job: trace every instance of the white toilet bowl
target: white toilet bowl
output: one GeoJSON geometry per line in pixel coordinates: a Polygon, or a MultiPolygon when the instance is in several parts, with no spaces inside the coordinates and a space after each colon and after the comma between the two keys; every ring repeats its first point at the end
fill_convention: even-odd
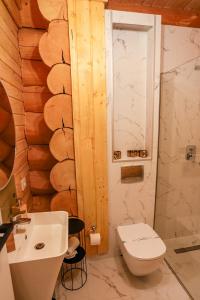
{"type": "Polygon", "coordinates": [[[117,233],[120,249],[126,263],[131,273],[137,276],[142,276],[147,275],[151,273],[157,269],[164,258],[166,251],[166,247],[164,243],[154,230],[148,225],[143,223],[138,223],[140,224],[125,225],[117,227],[117,233]]]}

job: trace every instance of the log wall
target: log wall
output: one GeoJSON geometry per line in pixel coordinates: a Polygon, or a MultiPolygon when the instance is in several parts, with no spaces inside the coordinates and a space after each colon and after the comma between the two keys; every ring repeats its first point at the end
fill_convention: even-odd
{"type": "MultiPolygon", "coordinates": [[[[38,4],[36,0],[21,0],[21,18],[22,26],[18,33],[20,53],[22,60],[22,77],[23,87],[22,96],[25,112],[25,134],[28,145],[28,156],[30,187],[33,196],[32,211],[67,210],[70,214],[77,215],[77,207],[75,187],[75,172],[74,163],[69,163],[66,170],[62,162],[63,159],[69,159],[74,160],[71,91],[70,58],[69,49],[68,26],[66,26],[66,12],[67,2],[64,0],[65,4],[65,11],[62,15],[62,20],[59,20],[59,15],[54,16],[56,20],[45,20],[38,8],[38,4]],[[52,179],[63,165],[64,169],[61,178],[61,182],[52,179]],[[60,135],[62,139],[59,145],[59,150],[63,150],[57,155],[53,155],[56,150],[54,139],[59,140],[60,135]],[[62,131],[52,140],[53,132],[58,129],[62,131]],[[41,48],[44,49],[45,56],[41,56],[41,48]],[[55,80],[55,76],[60,79],[59,83],[55,80]],[[50,140],[52,151],[49,147],[50,140]],[[46,118],[43,116],[46,110],[46,118]],[[63,157],[63,151],[67,153],[63,157]],[[48,101],[49,105],[45,106],[48,101]],[[53,110],[57,107],[57,111],[53,110]]],[[[50,9],[50,15],[55,14],[56,10],[57,2],[48,3],[44,5],[50,9]]]]}
{"type": "Polygon", "coordinates": [[[67,1],[65,0],[54,2],[50,0],[45,1],[41,0],[37,0],[42,14],[50,23],[47,30],[42,36],[39,43],[39,52],[43,61],[50,68],[47,78],[47,85],[53,96],[48,99],[44,106],[44,119],[46,124],[53,134],[49,142],[49,149],[52,155],[56,160],[56,164],[51,168],[50,175],[50,182],[57,193],[52,198],[50,206],[51,210],[66,210],[72,215],[77,215],[76,185],[75,170],[74,140],[73,127],[71,91],[71,68],[69,40],[69,31],[67,11],[67,1]]]}
{"type": "Polygon", "coordinates": [[[52,96],[47,87],[46,81],[49,71],[49,67],[45,65],[41,59],[39,52],[39,42],[47,27],[48,23],[42,16],[37,5],[37,1],[33,0],[27,1],[21,0],[21,27],[18,34],[20,54],[22,61],[22,82],[23,86],[22,93],[22,98],[24,106],[25,116],[25,135],[28,147],[27,156],[29,168],[29,181],[31,193],[33,197],[31,211],[45,211],[50,210],[50,202],[55,191],[50,182],[50,171],[56,162],[50,153],[48,144],[52,135],[52,133],[45,123],[43,114],[45,102],[52,96]]]}
{"type": "Polygon", "coordinates": [[[19,9],[13,0],[5,1],[7,0],[0,0],[0,71],[0,79],[8,95],[14,117],[16,136],[16,155],[13,173],[15,181],[17,196],[18,198],[22,198],[22,204],[27,203],[29,209],[31,205],[31,196],[29,186],[28,184],[24,192],[21,188],[21,180],[24,176],[28,182],[28,174],[27,151],[27,144],[24,133],[25,125],[25,115],[22,94],[22,85],[21,62],[18,43],[18,26],[20,26],[20,14],[19,9]]]}

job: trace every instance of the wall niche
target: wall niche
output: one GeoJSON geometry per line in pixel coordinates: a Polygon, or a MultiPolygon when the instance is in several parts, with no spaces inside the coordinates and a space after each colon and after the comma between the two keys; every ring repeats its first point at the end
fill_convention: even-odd
{"type": "Polygon", "coordinates": [[[112,103],[112,143],[113,161],[118,160],[122,161],[137,160],[148,160],[152,158],[153,130],[154,90],[155,49],[156,24],[157,16],[149,18],[145,15],[138,17],[132,18],[132,14],[126,13],[126,20],[123,16],[123,13],[120,12],[110,13],[110,37],[109,41],[111,50],[109,60],[110,61],[109,76],[112,86],[109,99],[112,103]]]}

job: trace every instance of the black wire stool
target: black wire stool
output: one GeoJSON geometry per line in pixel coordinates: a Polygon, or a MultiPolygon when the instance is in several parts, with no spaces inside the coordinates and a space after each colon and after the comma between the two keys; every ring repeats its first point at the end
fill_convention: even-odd
{"type": "Polygon", "coordinates": [[[87,271],[86,254],[85,231],[85,226],[84,222],[80,219],[76,217],[70,217],[69,220],[69,235],[71,236],[75,236],[79,239],[80,243],[80,244],[76,250],[77,252],[76,256],[72,258],[64,258],[63,263],[61,269],[61,282],[63,287],[68,290],[74,291],[79,289],[83,287],[87,280],[87,271]]]}

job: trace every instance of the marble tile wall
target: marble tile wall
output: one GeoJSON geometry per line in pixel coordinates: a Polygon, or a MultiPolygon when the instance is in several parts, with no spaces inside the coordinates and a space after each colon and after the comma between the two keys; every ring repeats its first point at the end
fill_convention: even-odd
{"type": "Polygon", "coordinates": [[[138,150],[145,149],[146,127],[146,94],[147,86],[146,88],[147,68],[147,43],[148,31],[142,31],[115,29],[113,31],[113,74],[114,100],[113,111],[114,115],[113,119],[113,149],[116,150],[121,151],[123,159],[127,157],[127,150],[138,150]]]}
{"type": "MultiPolygon", "coordinates": [[[[112,162],[112,127],[113,99],[112,95],[113,89],[111,55],[112,57],[112,27],[109,10],[107,11],[106,20],[107,59],[107,76],[108,80],[107,84],[108,100],[108,156],[109,164],[108,168],[109,172],[109,228],[110,232],[109,237],[110,249],[109,254],[114,255],[119,252],[116,240],[116,228],[118,225],[144,222],[153,226],[154,215],[155,195],[156,181],[157,159],[158,128],[159,112],[160,60],[160,19],[161,18],[147,15],[124,13],[121,15],[119,12],[115,14],[119,17],[119,20],[123,20],[129,24],[132,22],[138,21],[142,24],[148,24],[148,22],[154,26],[156,22],[155,64],[155,75],[153,87],[154,95],[153,130],[152,160],[121,162],[112,162]],[[144,165],[144,179],[142,182],[132,183],[121,183],[121,166],[133,166],[135,165],[144,165]]],[[[132,66],[125,66],[128,68],[132,68],[132,66]]]]}
{"type": "Polygon", "coordinates": [[[159,145],[158,174],[155,225],[156,229],[162,237],[166,239],[179,236],[190,235],[200,230],[200,146],[200,51],[200,29],[184,28],[172,26],[163,26],[162,31],[162,65],[161,88],[160,126],[159,145]],[[185,159],[186,145],[196,145],[197,149],[196,161],[192,162],[185,159]]]}

